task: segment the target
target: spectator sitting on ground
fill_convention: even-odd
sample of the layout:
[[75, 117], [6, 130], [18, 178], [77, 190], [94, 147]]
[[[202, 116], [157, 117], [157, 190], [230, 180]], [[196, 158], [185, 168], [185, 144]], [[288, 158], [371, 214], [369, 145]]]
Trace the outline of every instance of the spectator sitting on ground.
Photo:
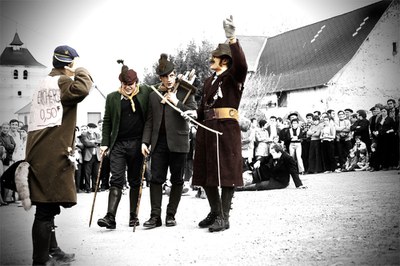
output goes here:
[[369, 165], [367, 153], [367, 150], [363, 149], [364, 150], [360, 150], [358, 161], [357, 160], [356, 166], [354, 170], [357, 171], [366, 171], [368, 169]]
[[355, 144], [353, 148], [351, 149], [346, 161], [343, 171], [352, 171], [356, 169], [357, 168], [357, 164], [359, 161], [360, 153], [361, 151], [365, 151], [365, 153], [367, 149], [365, 143], [361, 141], [361, 137], [359, 136], [355, 136]]
[[259, 159], [268, 155], [269, 150], [268, 149], [268, 145], [269, 135], [267, 130], [266, 129], [267, 122], [265, 120], [261, 119], [259, 122], [259, 127], [255, 132], [255, 159]]
[[254, 167], [259, 169], [260, 176], [253, 176], [253, 184], [241, 187], [237, 187], [235, 191], [249, 191], [264, 190], [281, 189], [285, 188], [289, 185], [290, 177], [291, 176], [295, 184], [296, 188], [306, 188], [302, 183], [299, 177], [297, 165], [293, 157], [292, 157], [282, 149], [282, 146], [275, 144], [273, 144], [270, 149], [270, 155], [258, 161], [254, 165]]
[[355, 150], [351, 150], [348, 156], [345, 164], [344, 165], [344, 169], [342, 169], [343, 172], [352, 171], [355, 169], [358, 161], [358, 159], [354, 151]]

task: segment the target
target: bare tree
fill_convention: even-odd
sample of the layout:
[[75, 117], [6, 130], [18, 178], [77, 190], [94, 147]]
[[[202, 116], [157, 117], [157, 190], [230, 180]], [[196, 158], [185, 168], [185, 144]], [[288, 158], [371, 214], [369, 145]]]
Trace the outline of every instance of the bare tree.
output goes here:
[[275, 107], [277, 103], [271, 101], [267, 101], [268, 96], [274, 95], [276, 91], [277, 86], [279, 82], [279, 78], [272, 74], [268, 74], [266, 70], [266, 74], [262, 74], [258, 72], [248, 76], [245, 85], [245, 89], [243, 93], [241, 103], [239, 108], [241, 115], [251, 118], [253, 117], [258, 119], [264, 118], [264, 113], [260, 110]]

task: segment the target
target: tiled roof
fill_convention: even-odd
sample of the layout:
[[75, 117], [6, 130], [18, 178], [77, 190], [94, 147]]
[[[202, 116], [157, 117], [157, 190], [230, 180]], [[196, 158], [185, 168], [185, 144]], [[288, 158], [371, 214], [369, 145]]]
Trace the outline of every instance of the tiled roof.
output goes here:
[[238, 35], [237, 37], [245, 53], [246, 59], [248, 66], [248, 71], [256, 72], [260, 56], [261, 56], [261, 51], [263, 51], [267, 40], [267, 37], [263, 36], [248, 36]]
[[19, 50], [15, 50], [14, 51], [12, 47], [6, 47], [0, 57], [0, 65], [5, 66], [19, 66], [21, 65], [26, 66], [30, 66], [45, 67], [45, 66], [38, 62], [26, 48], [20, 48]]
[[260, 73], [274, 74], [274, 81], [277, 85], [275, 91], [289, 91], [298, 89], [322, 86], [328, 82], [341, 69], [349, 62], [381, 17], [392, 1], [381, 1], [353, 11], [272, 37], [268, 39], [266, 46], [261, 55], [259, 66]]
[[10, 43], [11, 47], [6, 47], [0, 57], [0, 65], [5, 66], [32, 66], [41, 67], [45, 68], [45, 66], [38, 62], [32, 55], [29, 51], [28, 49], [20, 47], [23, 44], [19, 37], [17, 33], [16, 33], [12, 42]]

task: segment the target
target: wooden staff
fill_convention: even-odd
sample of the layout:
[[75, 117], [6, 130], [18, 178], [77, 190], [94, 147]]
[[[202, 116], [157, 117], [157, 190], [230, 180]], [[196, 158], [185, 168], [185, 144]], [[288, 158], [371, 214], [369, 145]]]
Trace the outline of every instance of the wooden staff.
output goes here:
[[[168, 105], [177, 111], [182, 115], [183, 111], [178, 108], [174, 105], [161, 94], [154, 86], [150, 86], [152, 90], [156, 92], [159, 96], [160, 97], [164, 100], [165, 100]], [[216, 134], [222, 135], [222, 132], [217, 131], [206, 126], [198, 122], [192, 118], [190, 117], [188, 117], [190, 121], [202, 127], [207, 130]]]
[[105, 151], [101, 153], [101, 156], [99, 166], [98, 173], [96, 181], [94, 196], [91, 211], [89, 223], [89, 228], [91, 225], [93, 214], [95, 203], [96, 198], [99, 185], [100, 181], [101, 170], [104, 157], [105, 157], [106, 152]]
[[[150, 157], [149, 155], [145, 157], [143, 162], [141, 176], [141, 183], [139, 189], [138, 199], [136, 209], [136, 217], [138, 218], [139, 209], [141, 200], [143, 184], [144, 184], [146, 168], [146, 165]], [[135, 232], [136, 227], [136, 223], [135, 221], [133, 228], [133, 232]]]

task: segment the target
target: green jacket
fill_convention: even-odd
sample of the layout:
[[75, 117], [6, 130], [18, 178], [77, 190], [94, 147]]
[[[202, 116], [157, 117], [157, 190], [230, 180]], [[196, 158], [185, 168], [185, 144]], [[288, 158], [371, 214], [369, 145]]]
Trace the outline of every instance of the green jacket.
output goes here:
[[[104, 116], [103, 120], [102, 139], [101, 146], [108, 146], [109, 150], [111, 150], [115, 143], [117, 137], [120, 124], [121, 106], [121, 94], [117, 91], [107, 94]], [[139, 87], [139, 93], [135, 96], [139, 103], [142, 110], [143, 117], [143, 121], [147, 121], [146, 120], [148, 105], [148, 99], [149, 95], [152, 90], [150, 87], [142, 83]]]

